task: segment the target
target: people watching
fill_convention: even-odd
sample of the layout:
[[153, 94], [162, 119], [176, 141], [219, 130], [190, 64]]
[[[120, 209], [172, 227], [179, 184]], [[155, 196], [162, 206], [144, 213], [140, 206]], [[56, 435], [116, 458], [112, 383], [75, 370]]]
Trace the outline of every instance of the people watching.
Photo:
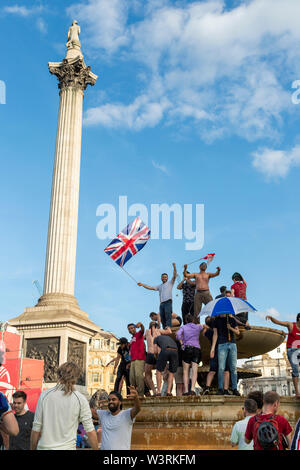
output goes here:
[[220, 267], [217, 267], [217, 271], [214, 273], [206, 273], [207, 266], [208, 265], [204, 262], [200, 264], [200, 273], [188, 273], [186, 267], [187, 269], [187, 264], [184, 265], [184, 276], [188, 279], [195, 278], [196, 282], [196, 290], [194, 300], [194, 316], [197, 320], [202, 308], [202, 304], [206, 305], [209, 301], [213, 300], [209, 288], [209, 280], [219, 275], [221, 270]]
[[220, 290], [220, 294], [219, 295], [214, 298], [217, 299], [225, 297], [225, 292], [227, 291], [227, 287], [226, 286], [222, 286], [218, 289]]
[[12, 406], [19, 428], [19, 432], [17, 436], [10, 436], [9, 441], [9, 450], [30, 450], [30, 439], [34, 417], [34, 413], [26, 409], [26, 404], [27, 396], [25, 392], [20, 390], [21, 391], [16, 391], [13, 395], [13, 402]]
[[[231, 293], [232, 297], [237, 297], [242, 299], [246, 301], [247, 299], [246, 292], [247, 288], [247, 284], [243, 278], [241, 274], [237, 272], [233, 274], [232, 279], [234, 283], [231, 287]], [[244, 325], [248, 327], [247, 329], [251, 329], [248, 320], [248, 312], [242, 312], [237, 314], [236, 313], [236, 318]]]
[[245, 434], [245, 441], [248, 445], [253, 439], [254, 446], [254, 450], [284, 450], [285, 446], [284, 444], [286, 440], [289, 448], [291, 445], [292, 428], [286, 418], [277, 414], [280, 404], [280, 397], [276, 392], [270, 391], [264, 394], [262, 413], [254, 416], [249, 419]]
[[93, 450], [98, 450], [98, 442], [92, 419], [91, 411], [87, 399], [80, 392], [76, 391], [74, 387], [83, 371], [74, 363], [70, 362], [66, 362], [59, 367], [57, 372], [58, 378], [58, 382], [56, 386], [47, 390], [42, 392], [37, 403], [31, 435], [31, 450], [76, 450], [76, 437], [79, 422], [82, 422], [88, 437], [89, 443]]
[[121, 337], [117, 345], [119, 346], [117, 352], [117, 356], [108, 363], [105, 367], [109, 366], [113, 361], [114, 363], [113, 375], [117, 374], [114, 387], [114, 391], [121, 393], [121, 389], [123, 382], [123, 377], [126, 382], [126, 386], [127, 394], [131, 393], [129, 392], [130, 381], [129, 377], [130, 371], [130, 345], [126, 337]]
[[101, 450], [130, 450], [133, 424], [137, 415], [141, 409], [141, 405], [138, 392], [134, 386], [130, 386], [130, 393], [128, 397], [134, 399], [133, 407], [122, 411], [122, 403], [123, 399], [121, 394], [115, 391], [110, 393], [108, 399], [108, 410], [97, 410], [97, 414], [102, 427], [101, 432]]
[[218, 395], [224, 395], [224, 373], [227, 359], [228, 357], [228, 364], [230, 372], [233, 392], [234, 395], [239, 396], [240, 395], [237, 389], [237, 350], [235, 338], [235, 335], [239, 336], [240, 334], [239, 328], [237, 327], [237, 323], [232, 315], [223, 314], [214, 317], [213, 328], [213, 338], [210, 355], [210, 358], [214, 358], [216, 347], [218, 343]]
[[[183, 365], [183, 371], [184, 391], [183, 395], [196, 395], [195, 390], [195, 386], [197, 381], [198, 367], [201, 360], [200, 333], [203, 328], [201, 324], [195, 324], [195, 318], [189, 313], [186, 317], [186, 324], [182, 326], [177, 332], [176, 337], [181, 342], [182, 346], [183, 353], [182, 357]], [[190, 367], [192, 370], [191, 391], [189, 391], [189, 379]]]
[[[145, 352], [144, 335], [144, 325], [140, 322], [136, 324], [136, 325], [132, 323], [128, 324], [127, 328], [132, 337], [130, 344], [130, 355], [131, 359], [130, 370], [130, 385], [137, 388], [139, 396], [142, 397], [144, 396], [144, 372], [146, 356]], [[136, 329], [140, 329], [139, 333]]]
[[[178, 284], [177, 288], [178, 290], [182, 290], [183, 297], [181, 310], [182, 312], [182, 316], [183, 324], [186, 324], [186, 316], [190, 313], [193, 317], [194, 315], [194, 302], [196, 283], [192, 281], [184, 276], [183, 280]], [[188, 272], [187, 270], [187, 274], [191, 274]]]
[[251, 399], [245, 399], [243, 409], [244, 419], [235, 423], [233, 427], [232, 432], [230, 439], [233, 448], [238, 444], [238, 450], [253, 450], [253, 441], [246, 445], [245, 438], [245, 432], [249, 421], [251, 417], [257, 415], [257, 405], [255, 401]]
[[164, 329], [166, 326], [171, 327], [172, 325], [172, 290], [176, 279], [177, 273], [176, 266], [173, 262], [173, 275], [171, 281], [168, 280], [168, 273], [162, 273], [161, 278], [162, 283], [156, 287], [152, 287], [145, 284], [139, 282], [138, 285], [150, 290], [158, 291], [160, 298], [160, 318]]
[[145, 336], [147, 344], [147, 351], [145, 365], [145, 382], [146, 384], [152, 392], [154, 397], [156, 395], [157, 391], [154, 384], [152, 377], [152, 371], [156, 368], [156, 364], [157, 360], [156, 359], [155, 352], [154, 339], [158, 336], [162, 335], [169, 334], [169, 329], [164, 330], [159, 328], [159, 323], [155, 321], [151, 321], [149, 327], [146, 331]]
[[[172, 327], [177, 327], [181, 325], [182, 324], [182, 320], [180, 316], [173, 312], [171, 316], [172, 320]], [[158, 323], [158, 328], [161, 328], [161, 324], [160, 315], [159, 313], [151, 312], [150, 315], [151, 320]]]
[[274, 324], [286, 327], [288, 329], [287, 350], [287, 354], [292, 370], [292, 378], [293, 384], [295, 389], [296, 397], [300, 397], [299, 382], [299, 375], [300, 353], [300, 313], [298, 313], [296, 318], [296, 322], [280, 321], [271, 316], [270, 315], [266, 316], [266, 320], [271, 320]]
[[248, 399], [252, 399], [256, 402], [257, 406], [257, 409], [256, 414], [260, 414], [262, 412], [263, 404], [263, 392], [259, 390], [250, 391], [247, 397]]
[[0, 393], [0, 431], [4, 433], [4, 435], [15, 436], [17, 436], [19, 432], [19, 428], [18, 423], [13, 413], [10, 405], [5, 395], [1, 392]]
[[[218, 376], [218, 342], [216, 342], [214, 357], [210, 357], [210, 368], [206, 378], [206, 386], [203, 391], [203, 395], [208, 395], [211, 391], [211, 385], [214, 378], [217, 373]], [[210, 341], [210, 347], [212, 346], [213, 334], [213, 318], [209, 316], [205, 318], [205, 322], [204, 329], [201, 333]], [[224, 374], [224, 395], [229, 395], [229, 389], [230, 375], [229, 370], [228, 357], [227, 357]]]
[[176, 343], [169, 335], [173, 334], [170, 328], [166, 328], [166, 333], [168, 334], [158, 336], [154, 339], [155, 353], [157, 357], [156, 367], [157, 369], [157, 393], [158, 397], [161, 393], [162, 375], [168, 362], [169, 364], [169, 371], [167, 391], [167, 396], [172, 396], [171, 391], [175, 374], [177, 370], [178, 364], [178, 352]]

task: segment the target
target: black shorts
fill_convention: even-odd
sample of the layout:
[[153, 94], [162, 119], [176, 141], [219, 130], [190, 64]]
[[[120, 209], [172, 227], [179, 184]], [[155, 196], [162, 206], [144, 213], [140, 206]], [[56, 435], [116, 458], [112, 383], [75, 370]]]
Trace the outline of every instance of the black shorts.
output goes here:
[[146, 358], [146, 364], [154, 366], [156, 366], [156, 363], [157, 361], [153, 353], [147, 353]]
[[[216, 347], [214, 358], [210, 358], [210, 368], [209, 372], [218, 372], [218, 351]], [[228, 355], [227, 357], [225, 367], [225, 371], [230, 371], [229, 366]]]
[[169, 362], [169, 372], [173, 373], [175, 374], [177, 370], [178, 366], [178, 352], [174, 350], [162, 350], [159, 355], [157, 359], [156, 367], [157, 371], [161, 372], [161, 374], [164, 370], [168, 362]]
[[199, 364], [201, 360], [201, 351], [200, 349], [193, 346], [185, 346], [185, 349], [184, 349], [182, 358], [183, 362], [190, 364], [192, 362]]

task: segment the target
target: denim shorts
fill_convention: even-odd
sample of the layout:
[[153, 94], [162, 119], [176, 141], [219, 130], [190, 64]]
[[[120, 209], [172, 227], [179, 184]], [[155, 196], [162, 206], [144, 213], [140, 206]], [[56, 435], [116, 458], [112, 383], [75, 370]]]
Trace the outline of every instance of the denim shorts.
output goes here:
[[299, 377], [299, 373], [300, 355], [300, 348], [287, 348], [287, 351], [288, 359], [291, 365], [292, 369], [292, 377]]

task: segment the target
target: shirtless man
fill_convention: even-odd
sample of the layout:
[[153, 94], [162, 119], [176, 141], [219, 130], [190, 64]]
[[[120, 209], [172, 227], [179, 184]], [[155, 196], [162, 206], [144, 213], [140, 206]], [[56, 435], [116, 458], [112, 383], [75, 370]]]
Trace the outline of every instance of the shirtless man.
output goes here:
[[147, 344], [147, 352], [145, 366], [145, 381], [148, 386], [151, 390], [154, 396], [158, 395], [157, 394], [153, 381], [152, 376], [152, 370], [156, 368], [156, 360], [155, 353], [154, 340], [157, 336], [164, 335], [172, 334], [170, 328], [163, 330], [159, 328], [156, 321], [152, 321], [149, 326], [149, 329], [146, 330], [145, 337]]
[[184, 276], [188, 279], [195, 278], [196, 284], [196, 289], [194, 301], [194, 315], [196, 319], [198, 318], [202, 308], [202, 304], [206, 305], [209, 301], [213, 300], [209, 290], [209, 282], [210, 278], [216, 277], [220, 274], [221, 268], [217, 266], [217, 271], [214, 273], [206, 273], [207, 266], [208, 265], [204, 262], [200, 264], [200, 273], [187, 273], [187, 265], [184, 265]]

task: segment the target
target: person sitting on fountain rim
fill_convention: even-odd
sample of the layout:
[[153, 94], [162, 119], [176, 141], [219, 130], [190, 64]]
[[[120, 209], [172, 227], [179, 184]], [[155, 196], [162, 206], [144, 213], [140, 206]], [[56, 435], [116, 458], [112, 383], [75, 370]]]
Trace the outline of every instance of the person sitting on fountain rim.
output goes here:
[[224, 374], [226, 362], [228, 357], [233, 393], [234, 395], [239, 396], [240, 395], [237, 389], [237, 349], [235, 339], [235, 335], [241, 335], [235, 319], [232, 315], [221, 314], [215, 317], [212, 326], [214, 331], [212, 345], [210, 354], [210, 358], [214, 358], [216, 345], [218, 341], [218, 395], [224, 395]]
[[[177, 332], [176, 337], [181, 343], [183, 352], [182, 356], [183, 366], [183, 371], [184, 391], [183, 395], [196, 395], [195, 391], [195, 387], [197, 379], [198, 371], [198, 367], [201, 360], [201, 353], [199, 337], [200, 337], [200, 333], [203, 328], [201, 324], [195, 324], [195, 319], [190, 313], [186, 317], [186, 324], [181, 327]], [[189, 385], [189, 376], [190, 368], [192, 368], [192, 373], [191, 392], [188, 391]]]
[[[211, 390], [210, 388], [213, 380], [216, 373], [218, 374], [218, 342], [215, 347], [215, 353], [213, 358], [210, 358], [210, 369], [207, 375], [206, 382], [206, 386], [203, 392], [203, 396], [209, 394]], [[204, 328], [201, 334], [203, 334], [209, 341], [212, 347], [213, 333], [213, 327], [212, 329], [213, 322], [213, 318], [208, 315], [205, 319], [205, 323]], [[227, 357], [224, 374], [224, 395], [229, 395], [229, 389], [230, 375], [229, 370], [228, 357]]]
[[187, 273], [187, 264], [184, 265], [184, 271], [183, 275], [188, 279], [195, 278], [196, 282], [196, 290], [194, 300], [194, 316], [197, 320], [202, 308], [202, 304], [206, 304], [212, 300], [213, 300], [209, 288], [209, 280], [219, 275], [222, 268], [218, 267], [216, 273], [206, 273], [207, 266], [208, 265], [204, 262], [200, 264], [200, 273]]
[[298, 383], [299, 375], [300, 353], [300, 313], [298, 313], [296, 318], [296, 322], [281, 321], [277, 320], [270, 315], [266, 316], [266, 320], [271, 320], [274, 324], [282, 326], [287, 327], [289, 332], [286, 347], [287, 345], [287, 354], [292, 370], [292, 376], [293, 384], [295, 389], [296, 397], [300, 398], [300, 392]]
[[[247, 287], [247, 284], [243, 278], [240, 273], [235, 272], [232, 277], [232, 279], [234, 283], [231, 287], [231, 296], [240, 298], [246, 301], [247, 301], [246, 291]], [[236, 319], [239, 320], [239, 324], [243, 325], [247, 330], [251, 329], [251, 328], [248, 321], [248, 312], [242, 312], [237, 314], [236, 315]]]
[[154, 339], [155, 353], [157, 357], [157, 361], [156, 365], [157, 371], [157, 396], [159, 396], [161, 392], [162, 379], [162, 375], [168, 362], [169, 362], [169, 371], [167, 392], [167, 396], [172, 396], [171, 391], [175, 374], [177, 370], [178, 364], [178, 351], [176, 342], [169, 336], [173, 333], [170, 328], [166, 327], [166, 331], [167, 335], [162, 335], [158, 336]]
[[140, 282], [136, 284], [150, 290], [158, 291], [160, 298], [160, 315], [163, 328], [172, 326], [172, 292], [173, 286], [175, 282], [177, 274], [176, 265], [177, 264], [173, 263], [173, 275], [171, 281], [168, 281], [168, 274], [164, 272], [161, 276], [162, 283], [156, 287], [152, 287]]

